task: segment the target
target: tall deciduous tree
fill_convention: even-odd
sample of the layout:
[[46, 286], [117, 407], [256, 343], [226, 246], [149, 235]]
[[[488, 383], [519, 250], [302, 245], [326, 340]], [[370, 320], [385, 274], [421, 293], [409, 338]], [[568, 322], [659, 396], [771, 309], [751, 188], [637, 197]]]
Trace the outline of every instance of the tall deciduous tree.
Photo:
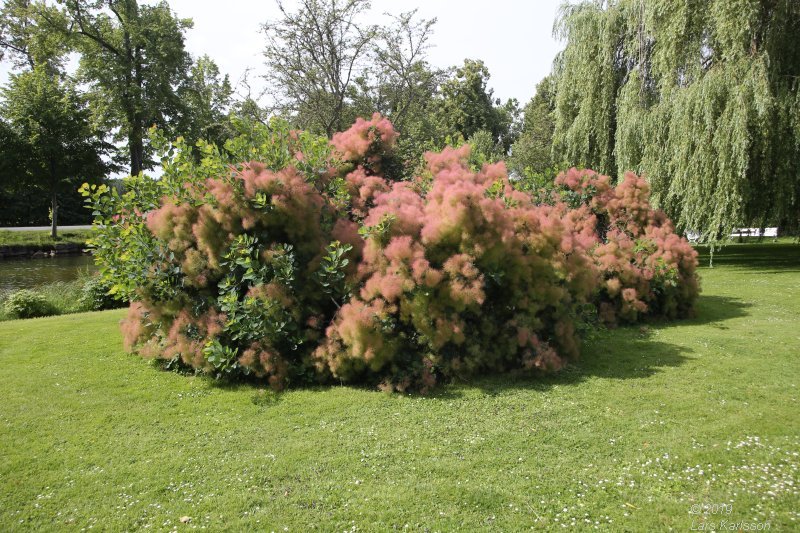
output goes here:
[[631, 170], [648, 175], [655, 199], [682, 228], [699, 231], [711, 243], [726, 237], [734, 226], [777, 224], [790, 229], [800, 227], [800, 48], [797, 37], [800, 32], [800, 4], [795, 0], [722, 0], [674, 2], [667, 0], [618, 0], [606, 2], [593, 1], [563, 7], [555, 30], [567, 43], [556, 64], [557, 89], [554, 152], [572, 164], [591, 167], [610, 174]]
[[56, 239], [60, 196], [65, 193], [75, 193], [81, 181], [99, 182], [107, 169], [102, 160], [103, 147], [96, 132], [90, 126], [88, 109], [85, 102], [69, 83], [48, 71], [46, 65], [38, 65], [31, 70], [12, 75], [8, 86], [2, 90], [3, 102], [0, 106], [0, 112], [8, 125], [9, 136], [20, 151], [16, 154], [16, 171], [25, 173], [22, 177], [28, 188], [36, 187], [46, 192], [50, 199], [51, 207], [52, 237]]
[[[431, 67], [426, 58], [435, 21], [419, 18], [415, 10], [395, 16], [389, 15], [385, 24], [378, 26], [365, 23], [364, 16], [371, 6], [368, 0], [302, 0], [296, 12], [289, 12], [280, 1], [281, 18], [264, 24], [267, 41], [265, 55], [268, 68], [267, 78], [274, 88], [278, 111], [291, 117], [298, 127], [330, 135], [351, 123], [359, 116], [369, 116], [376, 111], [390, 118], [405, 140], [419, 138], [418, 133], [425, 137], [431, 130], [432, 105], [439, 86], [446, 77], [444, 71]], [[415, 143], [405, 143], [401, 150], [410, 153], [418, 151]]]
[[436, 19], [418, 19], [415, 10], [390, 17], [390, 21], [376, 30], [376, 37], [370, 48], [370, 63], [366, 76], [360, 80], [359, 88], [363, 102], [361, 107], [368, 106], [357, 110], [362, 117], [376, 111], [390, 118], [395, 128], [403, 133], [411, 123], [420, 120], [420, 115], [428, 112], [439, 85], [445, 80], [446, 71], [431, 67], [427, 59], [427, 53]]
[[369, 0], [301, 0], [297, 11], [291, 12], [278, 0], [282, 18], [264, 24], [263, 29], [267, 37], [267, 44], [264, 53], [268, 69], [267, 78], [278, 91], [276, 95], [279, 110], [294, 115], [300, 126], [329, 136], [343, 129], [347, 121], [348, 94], [365, 71], [370, 42], [376, 37], [376, 28], [360, 23], [359, 18], [370, 6]]
[[554, 169], [555, 165], [551, 154], [554, 126], [555, 95], [552, 76], [547, 76], [537, 84], [535, 95], [525, 106], [523, 111], [524, 115], [520, 135], [513, 145], [508, 163], [511, 170], [519, 174], [529, 177], [536, 175], [542, 175]]
[[182, 136], [186, 138], [192, 146], [200, 139], [220, 145], [234, 134], [229, 122], [229, 112], [232, 101], [233, 91], [227, 74], [223, 76], [215, 62], [209, 56], [205, 55], [196, 60], [192, 66], [188, 77], [179, 89], [179, 93], [184, 109], [178, 129]]
[[35, 202], [37, 192], [35, 188], [26, 183], [24, 178], [26, 170], [26, 146], [18, 134], [4, 118], [0, 118], [0, 207], [0, 225], [7, 226], [25, 225], [32, 216], [30, 208]]
[[74, 42], [81, 54], [79, 73], [82, 80], [90, 84], [94, 93], [94, 108], [109, 127], [119, 129], [122, 138], [126, 141], [131, 175], [136, 175], [151, 165], [145, 142], [145, 131], [154, 124], [171, 132], [170, 127], [182, 114], [182, 104], [178, 95], [178, 88], [185, 79], [192, 61], [184, 46], [184, 31], [192, 26], [191, 20], [177, 18], [164, 1], [151, 5], [139, 5], [138, 0], [63, 0], [63, 14], [67, 21], [65, 31], [74, 38]]
[[435, 114], [439, 87], [447, 78], [449, 71], [433, 67], [428, 61], [427, 54], [436, 19], [419, 19], [415, 10], [395, 16], [387, 15], [388, 21], [377, 29], [376, 37], [370, 46], [368, 67], [358, 80], [351, 93], [352, 111], [348, 122], [352, 122], [357, 116], [367, 117], [376, 111], [390, 118], [394, 126], [401, 134], [396, 148], [401, 160], [408, 162], [419, 161], [424, 151], [440, 149], [449, 132]]
[[495, 142], [502, 146], [501, 150], [505, 155], [513, 142], [515, 135], [515, 125], [519, 117], [518, 101], [512, 99], [501, 105], [501, 101], [493, 97], [493, 89], [488, 88], [489, 70], [481, 60], [466, 59], [462, 67], [457, 68], [451, 77], [441, 84], [437, 115], [450, 131], [460, 134], [465, 140], [482, 130], [488, 131]]
[[51, 213], [52, 233], [56, 236], [58, 220], [63, 219], [73, 222], [87, 219], [77, 188], [77, 181], [98, 182], [107, 168], [101, 159], [106, 147], [89, 125], [85, 101], [62, 71], [70, 45], [63, 32], [52, 31], [53, 25], [62, 25], [66, 22], [58, 8], [41, 0], [7, 0], [0, 9], [0, 58], [10, 62], [18, 72], [3, 90], [4, 101], [0, 107], [2, 126], [0, 133], [0, 202], [5, 206], [0, 217], [0, 225], [35, 225], [47, 222], [48, 205]]

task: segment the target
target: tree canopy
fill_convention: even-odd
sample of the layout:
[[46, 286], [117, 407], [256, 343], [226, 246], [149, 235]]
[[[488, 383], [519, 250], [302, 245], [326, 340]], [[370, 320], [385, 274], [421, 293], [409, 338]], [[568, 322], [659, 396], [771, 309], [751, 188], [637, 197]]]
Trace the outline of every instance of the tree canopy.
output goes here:
[[[110, 129], [119, 128], [121, 140], [127, 141], [130, 172], [134, 176], [152, 166], [145, 142], [145, 133], [150, 126], [156, 125], [169, 130], [174, 120], [181, 115], [183, 108], [178, 92], [179, 83], [185, 79], [192, 61], [184, 45], [184, 32], [193, 25], [190, 19], [178, 19], [164, 0], [154, 5], [139, 5], [138, 0], [110, 0], [101, 2], [88, 0], [64, 0], [62, 14], [66, 24], [61, 26], [81, 54], [79, 73], [81, 80], [91, 85], [95, 112]], [[56, 30], [59, 21], [51, 19]]]
[[552, 155], [552, 143], [554, 127], [554, 118], [555, 100], [553, 77], [547, 76], [537, 84], [535, 94], [523, 109], [523, 119], [520, 134], [512, 147], [508, 163], [511, 170], [518, 174], [530, 178], [536, 176], [552, 179], [555, 166]]
[[293, 115], [307, 129], [323, 133], [329, 137], [336, 131], [342, 130], [345, 123], [348, 94], [364, 70], [370, 43], [376, 36], [376, 27], [361, 24], [358, 17], [369, 8], [369, 0], [302, 0], [296, 11], [291, 11], [280, 0], [276, 1], [282, 15], [280, 19], [267, 22], [262, 26], [268, 41], [264, 53], [268, 69], [267, 78], [278, 90], [278, 108]]
[[69, 45], [61, 32], [51, 31], [53, 22], [63, 23], [59, 10], [54, 6], [28, 0], [7, 0], [0, 10], [0, 60], [7, 59], [18, 69], [31, 69], [40, 64], [45, 64], [51, 71], [62, 70], [64, 59], [69, 49]]
[[482, 129], [489, 132], [494, 141], [502, 147], [501, 152], [505, 154], [515, 139], [515, 124], [519, 116], [518, 102], [512, 99], [502, 105], [500, 100], [494, 98], [493, 90], [487, 85], [491, 74], [482, 60], [465, 59], [463, 65], [455, 70], [454, 74], [441, 85], [441, 97], [438, 113], [439, 119], [445, 123], [449, 130], [459, 133], [467, 140]]
[[678, 222], [680, 228], [700, 232], [703, 240], [714, 242], [726, 237], [735, 226], [777, 224], [788, 230], [800, 226], [800, 50], [796, 36], [800, 33], [800, 4], [792, 0], [729, 0], [673, 2], [668, 0], [618, 0], [606, 2], [590, 1], [562, 7], [554, 30], [567, 44], [555, 63], [556, 89], [554, 153], [565, 162], [619, 175], [629, 170], [646, 174], [652, 185], [654, 200]]
[[176, 129], [193, 145], [200, 139], [220, 145], [228, 138], [233, 135], [230, 123], [230, 110], [233, 92], [228, 75], [222, 75], [217, 64], [207, 55], [203, 55], [195, 61], [178, 91], [184, 111]]
[[[3, 146], [3, 154], [11, 166], [7, 191], [19, 190], [18, 184], [26, 184], [28, 192], [37, 191], [33, 205], [40, 204], [45, 197], [50, 200], [53, 236], [55, 237], [60, 198], [71, 200], [72, 207], [78, 206], [78, 217], [83, 212], [77, 191], [79, 185], [84, 182], [98, 183], [109, 169], [102, 159], [105, 147], [98, 132], [92, 129], [86, 102], [69, 82], [49, 72], [45, 65], [38, 65], [31, 70], [12, 75], [10, 83], [2, 91], [3, 100], [0, 111], [5, 122], [3, 130], [9, 144]], [[11, 223], [31, 223], [31, 212], [23, 204], [3, 215], [14, 218]], [[42, 210], [32, 218], [40, 223], [48, 211]]]
[[427, 50], [435, 21], [416, 17], [416, 10], [389, 17], [386, 24], [381, 26], [365, 22], [365, 13], [370, 7], [369, 0], [302, 0], [295, 11], [290, 11], [278, 0], [281, 16], [262, 25], [267, 40], [264, 54], [268, 71], [264, 77], [273, 85], [276, 111], [291, 119], [298, 127], [330, 136], [360, 116], [369, 117], [376, 111], [392, 118], [398, 131], [419, 127], [420, 115], [429, 112], [430, 102], [444, 76], [444, 71], [431, 68], [427, 61]]

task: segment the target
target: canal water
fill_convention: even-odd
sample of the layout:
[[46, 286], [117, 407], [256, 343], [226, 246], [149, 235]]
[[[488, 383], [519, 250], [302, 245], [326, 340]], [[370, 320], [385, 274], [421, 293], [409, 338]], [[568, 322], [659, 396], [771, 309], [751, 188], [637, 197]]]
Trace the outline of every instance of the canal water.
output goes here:
[[52, 257], [40, 258], [16, 258], [0, 260], [0, 292], [25, 288], [34, 288], [44, 284], [61, 281], [71, 281], [76, 279], [83, 273], [94, 272], [96, 268], [91, 255], [57, 255]]

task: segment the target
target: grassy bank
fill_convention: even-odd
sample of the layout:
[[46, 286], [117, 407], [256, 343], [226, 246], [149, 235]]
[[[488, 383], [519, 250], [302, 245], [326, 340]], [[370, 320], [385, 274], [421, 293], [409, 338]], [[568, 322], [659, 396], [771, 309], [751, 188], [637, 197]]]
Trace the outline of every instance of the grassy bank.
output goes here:
[[[583, 360], [556, 376], [538, 380], [498, 377], [442, 387], [433, 397], [391, 395], [349, 387], [330, 387], [273, 394], [249, 386], [221, 387], [209, 380], [156, 371], [146, 361], [122, 353], [118, 326], [123, 310], [0, 323], [0, 368], [4, 377], [0, 397], [0, 530], [99, 528], [105, 530], [195, 528], [242, 530], [419, 530], [559, 528], [563, 525], [619, 531], [686, 529], [704, 522], [770, 522], [770, 531], [795, 530], [800, 522], [800, 404], [800, 247], [783, 243], [729, 247], [715, 256], [715, 269], [702, 268], [704, 290], [695, 320], [599, 332], [585, 344]], [[693, 514], [702, 505], [725, 504], [717, 513]]]
[[59, 231], [57, 240], [53, 240], [49, 231], [16, 231], [0, 230], [0, 247], [5, 246], [39, 246], [43, 247], [52, 246], [58, 244], [85, 244], [90, 237], [92, 230], [88, 229], [86, 230], [77, 230]]

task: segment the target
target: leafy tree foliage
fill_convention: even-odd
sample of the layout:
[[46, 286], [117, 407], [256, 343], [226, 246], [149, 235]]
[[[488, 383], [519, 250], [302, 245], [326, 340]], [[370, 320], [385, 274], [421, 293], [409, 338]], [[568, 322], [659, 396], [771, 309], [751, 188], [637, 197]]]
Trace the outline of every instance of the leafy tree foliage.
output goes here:
[[734, 226], [778, 224], [789, 230], [800, 227], [800, 50], [796, 37], [800, 31], [800, 4], [792, 0], [727, 0], [676, 2], [665, 0], [619, 0], [608, 2], [587, 2], [563, 7], [555, 29], [567, 44], [556, 65], [555, 154], [573, 164], [592, 167], [618, 175], [627, 169], [646, 174], [652, 185], [654, 200], [678, 221], [679, 227], [701, 232], [703, 240], [714, 242], [725, 237]]
[[26, 146], [18, 133], [3, 117], [0, 121], [0, 204], [4, 208], [0, 212], [0, 225], [10, 225], [25, 224], [35, 217], [33, 206], [35, 205], [40, 191], [26, 183], [25, 176], [25, 170], [26, 159], [25, 154]]
[[53, 28], [58, 29], [70, 36], [81, 55], [79, 74], [82, 80], [92, 86], [93, 110], [110, 131], [118, 127], [121, 139], [127, 143], [128, 158], [131, 174], [136, 175], [152, 165], [145, 142], [145, 133], [150, 126], [157, 125], [169, 130], [175, 120], [180, 117], [184, 107], [179, 97], [178, 88], [191, 65], [191, 60], [184, 46], [184, 31], [192, 26], [190, 19], [177, 19], [165, 1], [150, 5], [139, 5], [138, 0], [63, 0], [62, 14], [65, 24], [59, 19], [49, 19]]
[[523, 111], [524, 115], [520, 135], [512, 146], [510, 155], [508, 159], [509, 169], [520, 176], [528, 178], [549, 175], [553, 179], [555, 165], [552, 156], [552, 147], [554, 124], [555, 96], [552, 76], [548, 76], [537, 84], [535, 96], [525, 105]]
[[[360, 117], [370, 117], [375, 111], [391, 119], [396, 130], [402, 133], [396, 148], [397, 157], [406, 165], [404, 173], [408, 177], [421, 162], [424, 151], [438, 150], [447, 144], [463, 142], [480, 129], [489, 131], [493, 139], [492, 152], [505, 153], [512, 142], [519, 112], [515, 101], [496, 106], [490, 90], [484, 87], [489, 75], [481, 63], [479, 86], [476, 91], [466, 88], [465, 82], [452, 76], [456, 71], [433, 68], [426, 58], [435, 21], [418, 18], [416, 10], [389, 17], [385, 24], [377, 26], [364, 23], [364, 14], [370, 8], [367, 0], [306, 0], [292, 13], [281, 4], [282, 18], [264, 25], [268, 41], [265, 53], [270, 71], [267, 76], [277, 91], [277, 110], [301, 128], [329, 136]], [[485, 115], [466, 125], [447, 116], [451, 108], [461, 109], [462, 99], [476, 100], [475, 108]], [[476, 69], [470, 66], [466, 68], [470, 74]]]
[[[78, 184], [88, 181], [98, 183], [108, 168], [101, 158], [105, 149], [97, 132], [91, 128], [86, 103], [70, 83], [49, 72], [46, 65], [38, 65], [31, 70], [12, 75], [10, 82], [2, 91], [3, 101], [0, 110], [5, 121], [3, 130], [10, 143], [4, 150], [11, 149], [17, 152], [9, 154], [11, 178], [10, 194], [19, 193], [20, 185], [24, 183], [27, 195], [36, 190], [36, 198], [49, 198], [52, 222], [52, 237], [56, 237], [60, 198], [72, 198], [74, 208]], [[34, 221], [20, 212], [15, 213], [12, 224], [46, 221], [47, 209], [40, 209]]]
[[60, 70], [63, 65], [63, 60], [68, 50], [68, 44], [61, 33], [50, 31], [45, 21], [59, 19], [58, 9], [43, 2], [33, 2], [29, 0], [7, 0], [0, 10], [0, 60], [7, 59], [17, 68], [32, 68], [40, 64], [46, 64], [53, 71]]
[[196, 60], [192, 66], [186, 79], [180, 87], [178, 91], [184, 110], [180, 121], [176, 128], [188, 141], [193, 147], [199, 139], [221, 145], [234, 134], [230, 122], [230, 110], [233, 92], [228, 75], [222, 76], [216, 63], [208, 56], [204, 55]]
[[436, 92], [438, 84], [443, 80], [444, 72], [430, 67], [426, 58], [429, 42], [436, 19], [417, 19], [415, 10], [392, 17], [386, 25], [375, 28], [375, 37], [370, 44], [368, 66], [362, 76], [357, 79], [356, 89], [352, 95], [354, 112], [361, 116], [368, 116], [375, 112], [391, 118], [395, 128], [399, 131], [404, 131], [408, 123], [414, 121]]
[[[444, 72], [429, 66], [426, 56], [435, 20], [418, 19], [415, 10], [394, 16], [385, 25], [379, 26], [363, 23], [363, 16], [370, 6], [369, 0], [303, 0], [295, 11], [290, 11], [279, 1], [282, 18], [264, 24], [267, 41], [265, 55], [269, 71], [266, 77], [277, 90], [277, 109], [300, 127], [330, 137], [360, 116], [367, 117], [376, 111], [391, 118], [399, 131], [416, 131], [423, 135], [431, 135], [431, 104], [439, 84], [444, 80]], [[407, 150], [422, 153], [416, 146], [406, 146]]]
[[448, 130], [459, 134], [467, 140], [480, 130], [488, 131], [494, 140], [501, 148], [503, 154], [507, 153], [516, 136], [515, 125], [519, 117], [518, 103], [513, 98], [502, 105], [499, 99], [494, 99], [492, 89], [488, 87], [489, 70], [481, 60], [466, 59], [463, 65], [455, 70], [452, 76], [441, 85], [440, 98], [436, 117], [445, 124]]
[[295, 12], [289, 11], [281, 0], [277, 2], [283, 18], [265, 23], [263, 28], [267, 38], [267, 44], [264, 53], [268, 68], [267, 78], [279, 91], [279, 109], [296, 116], [297, 123], [307, 129], [330, 136], [343, 128], [347, 117], [348, 95], [364, 71], [370, 44], [376, 38], [376, 28], [359, 23], [358, 19], [369, 7], [369, 0], [302, 0]]
[[427, 52], [436, 20], [417, 19], [415, 10], [391, 18], [388, 23], [376, 29], [376, 37], [370, 49], [370, 62], [364, 76], [360, 77], [353, 95], [353, 113], [350, 122], [359, 116], [368, 117], [375, 111], [390, 118], [396, 130], [401, 133], [396, 150], [401, 160], [412, 163], [420, 161], [425, 150], [440, 149], [444, 144], [448, 131], [435, 114], [439, 86], [447, 79], [448, 71], [432, 67], [427, 60]]
[[[55, 159], [56, 167], [64, 172], [65, 154], [58, 152], [66, 134], [85, 125], [85, 114], [68, 117], [69, 110], [86, 107], [79, 99], [73, 87], [64, 88], [63, 65], [69, 44], [61, 33], [48, 31], [48, 21], [59, 17], [58, 9], [43, 2], [32, 2], [28, 0], [9, 0], [0, 10], [0, 59], [5, 59], [21, 72], [4, 90], [5, 102], [2, 109], [0, 180], [0, 201], [4, 206], [0, 220], [0, 224], [45, 224], [48, 220], [48, 208], [52, 214], [62, 211], [62, 218], [68, 221], [86, 221], [86, 214], [81, 208], [74, 190], [66, 190], [61, 182], [62, 176], [43, 175], [41, 165], [47, 166], [50, 159]], [[96, 180], [96, 171], [85, 178]], [[55, 217], [52, 221], [54, 235], [57, 221]], [[68, 154], [81, 158], [87, 154]], [[79, 137], [77, 144], [88, 139]]]

